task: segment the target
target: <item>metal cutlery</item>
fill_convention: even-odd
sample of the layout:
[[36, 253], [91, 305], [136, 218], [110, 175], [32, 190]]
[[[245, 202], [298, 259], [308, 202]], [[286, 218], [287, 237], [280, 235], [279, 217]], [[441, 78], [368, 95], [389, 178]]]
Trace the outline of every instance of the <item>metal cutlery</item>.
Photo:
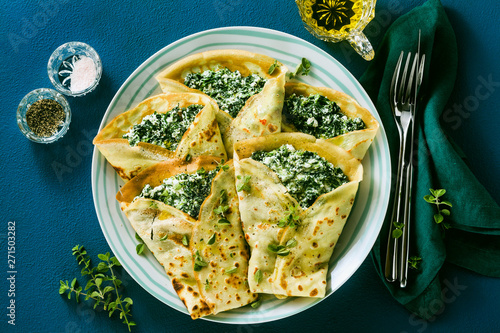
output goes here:
[[400, 55], [392, 79], [390, 89], [390, 102], [399, 135], [399, 148], [398, 167], [395, 190], [395, 198], [391, 218], [391, 223], [387, 245], [385, 269], [385, 277], [390, 283], [398, 280], [401, 288], [406, 287], [408, 266], [410, 229], [411, 223], [410, 217], [413, 170], [413, 148], [415, 125], [416, 102], [424, 71], [425, 55], [420, 56], [420, 32], [418, 49], [413, 58], [411, 52], [407, 54], [405, 63], [403, 68], [404, 50]]

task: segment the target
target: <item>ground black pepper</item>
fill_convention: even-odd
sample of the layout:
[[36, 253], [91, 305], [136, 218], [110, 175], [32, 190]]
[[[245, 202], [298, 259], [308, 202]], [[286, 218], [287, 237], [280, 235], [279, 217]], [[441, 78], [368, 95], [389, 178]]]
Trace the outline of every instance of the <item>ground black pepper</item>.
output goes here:
[[28, 109], [26, 113], [26, 118], [27, 124], [34, 134], [40, 137], [48, 137], [54, 135], [58, 130], [60, 126], [64, 123], [66, 116], [62, 106], [54, 100], [50, 99], [42, 99], [32, 104]]

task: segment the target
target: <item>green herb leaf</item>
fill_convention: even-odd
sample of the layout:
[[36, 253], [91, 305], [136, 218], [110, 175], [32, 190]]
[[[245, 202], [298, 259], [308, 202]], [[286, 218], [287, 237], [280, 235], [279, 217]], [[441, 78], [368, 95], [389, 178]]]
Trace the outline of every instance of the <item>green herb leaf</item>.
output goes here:
[[284, 213], [288, 214], [285, 217], [278, 221], [278, 227], [283, 228], [287, 226], [294, 228], [299, 225], [300, 215], [298, 210], [298, 206], [290, 206], [288, 210]]
[[142, 242], [142, 238], [136, 233], [135, 232], [135, 237], [137, 241]]
[[448, 216], [452, 213], [447, 209], [442, 209], [441, 212], [441, 214]]
[[111, 257], [110, 260], [111, 261], [113, 265], [117, 266], [121, 266], [121, 264], [116, 257]]
[[255, 309], [259, 307], [260, 306], [262, 302], [260, 296], [255, 302], [251, 303], [251, 307]]
[[297, 244], [297, 240], [293, 238], [291, 239], [288, 241], [287, 240], [286, 246], [287, 248], [291, 248], [296, 246]]
[[310, 71], [311, 67], [311, 64], [309, 60], [305, 58], [302, 58], [301, 62], [303, 70], [302, 73], [302, 75], [308, 75]]
[[280, 256], [287, 256], [290, 252], [290, 250], [286, 249], [281, 249], [277, 251], [276, 254]]
[[430, 195], [426, 195], [423, 197], [425, 201], [432, 204], [435, 203], [436, 198], [434, 196]]
[[221, 206], [219, 206], [213, 210], [215, 214], [223, 215], [227, 210], [228, 212], [229, 206], [227, 205], [223, 206], [222, 204]]
[[440, 205], [444, 205], [452, 207], [451, 202], [444, 200], [439, 199], [446, 193], [446, 189], [429, 189], [429, 190], [433, 196], [428, 195], [424, 196], [424, 200], [436, 206], [437, 212], [433, 217], [435, 223], [440, 224], [443, 231], [451, 228], [451, 224], [444, 221], [444, 216], [450, 216], [452, 212], [448, 209], [441, 209]]
[[65, 282], [61, 280], [60, 281], [59, 295], [60, 293], [61, 295], [65, 293], [66, 291], [66, 290], [70, 289], [69, 284], [68, 286], [68, 281]]
[[231, 225], [231, 222], [228, 220], [224, 218], [222, 218], [218, 220], [218, 224], [221, 225]]
[[254, 278], [256, 283], [258, 284], [262, 281], [263, 277], [263, 274], [261, 270], [259, 268], [254, 274]]
[[415, 270], [419, 269], [420, 262], [422, 261], [422, 258], [417, 256], [412, 256], [408, 259], [408, 263], [410, 268]]
[[282, 256], [286, 256], [291, 252], [285, 247], [287, 246], [273, 244], [269, 244], [268, 246], [268, 250], [271, 252], [275, 253], [278, 255]]
[[393, 223], [394, 227], [399, 228], [397, 229], [402, 229], [404, 227], [404, 223], [401, 223], [397, 221], [394, 221]]
[[209, 239], [207, 242], [208, 245], [211, 245], [215, 243], [216, 237], [216, 233], [214, 233]]
[[401, 237], [403, 233], [401, 229], [394, 229], [392, 232], [392, 237], [397, 239], [397, 238]]
[[103, 290], [103, 294], [105, 294], [114, 290], [115, 289], [111, 286], [106, 286]]
[[278, 250], [278, 245], [274, 244], [272, 244], [272, 243], [268, 245], [268, 250], [274, 253], [276, 253]]
[[203, 257], [200, 255], [198, 250], [197, 250], [195, 255], [194, 256], [194, 270], [196, 271], [200, 271], [202, 268], [207, 266], [208, 264], [208, 263], [204, 261]]
[[164, 241], [168, 239], [168, 234], [166, 234], [158, 240], [163, 241]]
[[71, 288], [75, 288], [77, 280], [78, 279], [74, 278], [71, 283]]
[[184, 246], [188, 246], [189, 245], [189, 241], [187, 235], [184, 235], [182, 239], [182, 242]]
[[274, 60], [274, 62], [270, 67], [268, 71], [268, 74], [271, 75], [272, 75], [278, 65], [277, 60]]
[[222, 189], [219, 193], [219, 203], [222, 205], [226, 203], [228, 199], [227, 195], [227, 191], [224, 189]]
[[439, 190], [435, 190], [433, 194], [436, 198], [438, 198], [442, 196], [446, 193], [446, 190], [444, 189], [437, 189]]
[[237, 267], [234, 267], [228, 270], [225, 270], [225, 274], [232, 274], [237, 272]]
[[311, 65], [310, 61], [308, 59], [304, 58], [302, 58], [300, 63], [297, 66], [293, 72], [289, 72], [287, 76], [291, 79], [299, 75], [307, 75], [310, 73]]
[[[251, 178], [251, 176], [249, 175], [245, 175], [247, 176], [244, 176], [242, 181], [237, 185], [237, 190], [238, 192], [243, 191], [250, 192], [251, 188], [249, 182]], [[240, 178], [237, 179], [241, 179], [241, 176]]]
[[139, 256], [140, 255], [143, 253], [144, 249], [144, 245], [142, 242], [141, 244], [137, 244], [136, 248], [136, 252]]

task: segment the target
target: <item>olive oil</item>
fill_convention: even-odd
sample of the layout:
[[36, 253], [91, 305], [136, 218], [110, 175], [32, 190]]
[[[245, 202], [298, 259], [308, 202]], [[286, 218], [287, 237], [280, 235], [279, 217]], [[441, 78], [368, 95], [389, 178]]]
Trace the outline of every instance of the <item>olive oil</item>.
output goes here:
[[[329, 38], [333, 38], [341, 40], [346, 39], [352, 30], [358, 27], [361, 19], [365, 20], [367, 24], [374, 16], [374, 6], [371, 0], [307, 0], [301, 1], [302, 5], [299, 8], [301, 13], [302, 19], [307, 26], [314, 30], [316, 34]], [[370, 8], [367, 13], [364, 9]]]
[[375, 14], [375, 6], [376, 0], [296, 0], [297, 5], [304, 25], [309, 32], [319, 39], [330, 42], [339, 42], [347, 39], [356, 50], [359, 53], [367, 60], [373, 59], [373, 49], [362, 32], [364, 28], [373, 18]]

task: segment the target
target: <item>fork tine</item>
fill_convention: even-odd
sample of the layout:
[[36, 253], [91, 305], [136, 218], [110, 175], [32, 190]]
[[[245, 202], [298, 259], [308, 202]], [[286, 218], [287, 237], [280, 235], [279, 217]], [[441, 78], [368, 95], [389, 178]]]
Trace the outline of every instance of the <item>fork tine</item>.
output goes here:
[[409, 52], [407, 56], [405, 65], [401, 79], [401, 82], [399, 86], [399, 90], [397, 93], [397, 100], [403, 103], [405, 103], [407, 102], [403, 100], [403, 97], [405, 94], [406, 79], [410, 61], [411, 56], [411, 52]]
[[[414, 82], [416, 77], [415, 76], [417, 68], [418, 63], [419, 63], [418, 59], [419, 55], [417, 54], [416, 54], [414, 59], [408, 80], [408, 84], [406, 90], [405, 98], [404, 99], [405, 103], [412, 103], [414, 102], [413, 98], [415, 94], [414, 95], [414, 91], [412, 91], [413, 86], [413, 82]], [[415, 88], [416, 90], [417, 86], [415, 83]]]
[[419, 67], [418, 74], [417, 72], [418, 78], [418, 84], [420, 85], [423, 79], [425, 60], [425, 55], [426, 54], [422, 55], [421, 61]]
[[416, 85], [413, 96], [414, 96], [414, 101], [416, 104], [418, 92], [423, 79], [425, 60], [425, 54], [423, 54], [420, 60], [420, 64], [418, 65], [417, 66], [417, 70], [416, 77], [415, 82], [416, 80]]
[[398, 86], [398, 82], [401, 66], [404, 53], [402, 50], [401, 52], [395, 68], [390, 87], [390, 99], [392, 103], [391, 105], [395, 105], [396, 101], [396, 87]]

